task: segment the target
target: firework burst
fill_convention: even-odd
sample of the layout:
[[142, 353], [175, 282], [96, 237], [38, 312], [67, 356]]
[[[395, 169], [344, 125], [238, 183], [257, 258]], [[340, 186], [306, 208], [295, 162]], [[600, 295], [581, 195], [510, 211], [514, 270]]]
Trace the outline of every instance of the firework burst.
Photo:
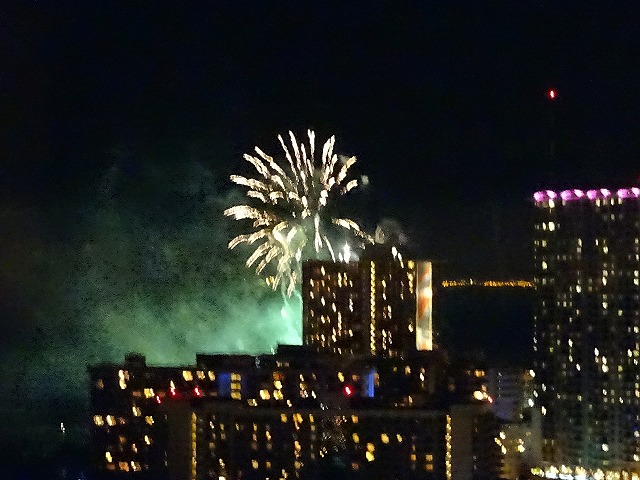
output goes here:
[[225, 210], [224, 214], [238, 220], [253, 220], [253, 230], [232, 239], [228, 245], [231, 250], [241, 244], [258, 245], [246, 261], [247, 268], [255, 265], [257, 274], [263, 273], [268, 265], [275, 265], [275, 274], [268, 277], [268, 282], [274, 290], [281, 284], [290, 296], [300, 278], [300, 264], [302, 260], [325, 251], [335, 260], [334, 249], [326, 230], [327, 224], [335, 226], [364, 241], [372, 240], [352, 219], [327, 216], [327, 206], [333, 196], [344, 195], [357, 186], [357, 179], [347, 179], [350, 167], [357, 161], [354, 156], [341, 163], [334, 151], [335, 136], [330, 137], [323, 145], [319, 163], [316, 163], [315, 136], [314, 131], [308, 130], [308, 147], [303, 143], [299, 143], [293, 133], [289, 132], [291, 147], [287, 146], [282, 136], [277, 135], [288, 163], [284, 167], [256, 146], [255, 155], [245, 154], [244, 159], [252, 165], [258, 174], [255, 179], [232, 174], [231, 181], [247, 189], [246, 196], [252, 199], [254, 205], [238, 205]]

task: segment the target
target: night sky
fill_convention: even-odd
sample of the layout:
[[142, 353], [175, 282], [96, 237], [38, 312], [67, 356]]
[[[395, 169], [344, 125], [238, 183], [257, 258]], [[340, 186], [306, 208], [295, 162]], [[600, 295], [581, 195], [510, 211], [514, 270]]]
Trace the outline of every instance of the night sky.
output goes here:
[[[637, 186], [640, 148], [640, 10], [603, 2], [575, 2], [572, 8], [545, 2], [513, 2], [469, 5], [465, 2], [333, 2], [247, 2], [241, 7], [212, 2], [72, 2], [9, 2], [0, 9], [0, 303], [1, 379], [4, 418], [31, 405], [67, 405], [70, 411], [83, 402], [85, 364], [105, 360], [120, 361], [125, 351], [139, 350], [155, 362], [193, 362], [195, 351], [265, 351], [276, 341], [291, 340], [292, 332], [270, 320], [278, 315], [282, 301], [256, 289], [257, 280], [242, 268], [243, 252], [226, 254], [225, 244], [237, 228], [221, 217], [222, 210], [240, 198], [227, 176], [244, 168], [240, 155], [257, 145], [273, 155], [279, 152], [276, 136], [290, 129], [302, 136], [308, 127], [316, 130], [319, 141], [335, 133], [337, 152], [357, 156], [356, 174], [369, 176], [369, 184], [357, 191], [344, 207], [371, 231], [383, 217], [401, 223], [415, 256], [434, 259], [447, 276], [526, 277], [530, 273], [529, 218], [533, 191], [542, 188]], [[42, 425], [55, 425], [59, 418], [42, 413]], [[551, 87], [558, 92], [553, 103], [544, 96]]]

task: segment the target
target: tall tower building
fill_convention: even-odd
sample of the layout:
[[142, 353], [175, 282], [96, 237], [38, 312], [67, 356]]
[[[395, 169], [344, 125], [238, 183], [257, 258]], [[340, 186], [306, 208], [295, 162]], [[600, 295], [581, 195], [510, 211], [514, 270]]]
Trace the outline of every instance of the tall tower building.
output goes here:
[[359, 262], [306, 261], [303, 265], [303, 283], [302, 287], [303, 305], [303, 341], [305, 345], [313, 346], [315, 350], [341, 354], [352, 354], [364, 352], [368, 346], [368, 332], [361, 321], [362, 297]]
[[640, 473], [640, 344], [640, 188], [614, 190], [586, 190], [542, 191], [535, 193], [535, 281], [539, 296], [536, 309], [534, 345], [537, 401], [542, 413], [543, 449], [546, 470], [537, 473], [553, 478], [560, 474], [570, 478], [637, 478]]
[[306, 262], [303, 266], [303, 338], [305, 344], [320, 352], [396, 356], [416, 350], [429, 350], [433, 349], [431, 312], [432, 292], [431, 263], [406, 259], [393, 247], [378, 244], [367, 247], [359, 262], [340, 263], [325, 261]]

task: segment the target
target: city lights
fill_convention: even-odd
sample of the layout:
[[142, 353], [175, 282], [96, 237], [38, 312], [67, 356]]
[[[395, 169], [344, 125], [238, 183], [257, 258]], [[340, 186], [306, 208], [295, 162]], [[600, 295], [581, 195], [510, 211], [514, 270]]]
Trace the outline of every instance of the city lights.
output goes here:
[[0, 219], [2, 293], [2, 478], [125, 480], [287, 480], [349, 478], [356, 480], [640, 480], [640, 70], [637, 13], [624, 2], [501, 2], [476, 7], [467, 2], [397, 2], [384, 7], [374, 2], [189, 2], [145, 8], [138, 2], [31, 2], [3, 8], [2, 131]]
[[504, 280], [483, 280], [470, 278], [468, 279], [446, 280], [441, 281], [441, 286], [445, 288], [466, 287], [472, 286], [477, 287], [504, 288], [534, 288], [535, 286], [533, 282], [529, 280], [518, 279]]

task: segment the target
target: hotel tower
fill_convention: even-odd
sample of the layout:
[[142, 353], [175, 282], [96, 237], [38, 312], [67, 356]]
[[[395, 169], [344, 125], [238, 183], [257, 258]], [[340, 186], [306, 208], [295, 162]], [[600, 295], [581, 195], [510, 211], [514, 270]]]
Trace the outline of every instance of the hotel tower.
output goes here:
[[640, 353], [640, 188], [612, 190], [602, 188], [590, 190], [541, 191], [534, 194], [535, 212], [534, 248], [535, 256], [535, 281], [538, 293], [534, 340], [536, 385], [535, 396], [542, 415], [544, 465], [534, 473], [549, 478], [637, 478], [640, 473], [640, 368], [638, 364]]

